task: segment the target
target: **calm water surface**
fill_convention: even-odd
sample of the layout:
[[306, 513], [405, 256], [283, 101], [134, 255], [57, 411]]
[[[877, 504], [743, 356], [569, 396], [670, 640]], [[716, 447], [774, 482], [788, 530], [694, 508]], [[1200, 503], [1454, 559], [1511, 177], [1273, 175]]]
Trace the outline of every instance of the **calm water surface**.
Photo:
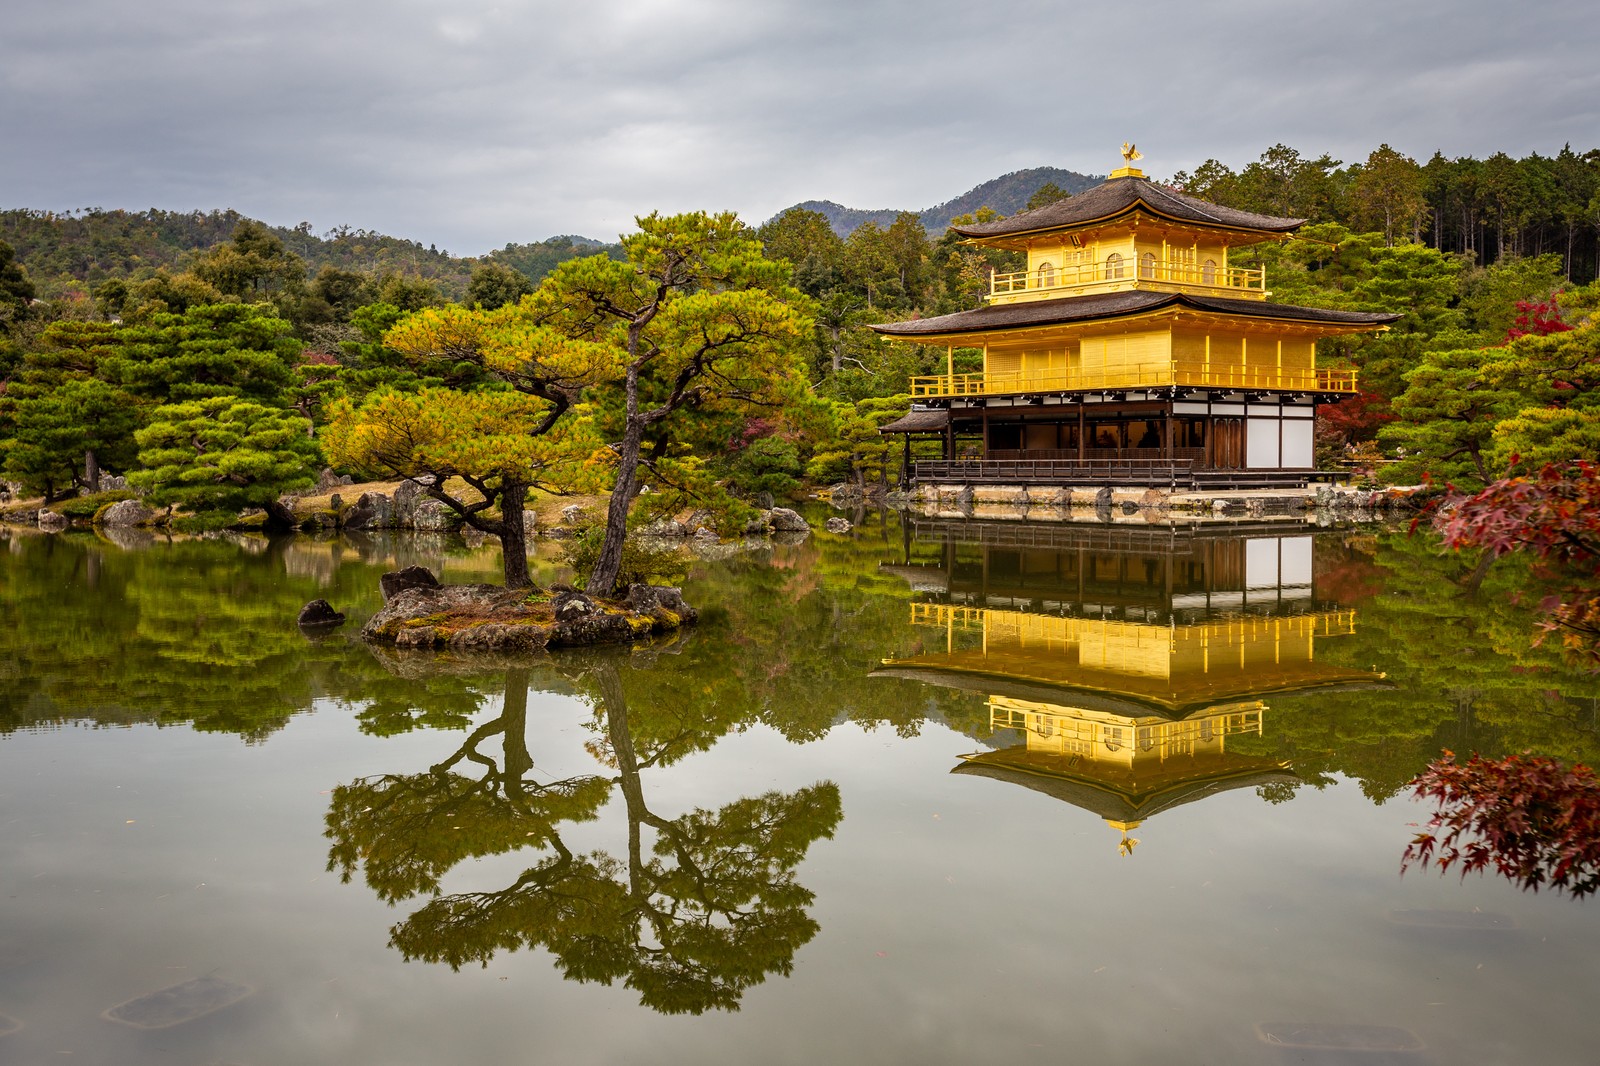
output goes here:
[[[1401, 852], [1426, 814], [1403, 786], [1442, 750], [1541, 753], [1595, 762], [1600, 684], [1534, 648], [1513, 565], [1466, 594], [1461, 565], [1402, 535], [1270, 527], [1243, 531], [1087, 526], [1056, 529], [904, 522], [891, 513], [840, 534], [696, 565], [685, 591], [708, 615], [696, 632], [656, 647], [507, 662], [376, 654], [353, 639], [384, 570], [418, 561], [457, 581], [493, 578], [497, 555], [446, 539], [127, 542], [0, 531], [0, 1064], [579, 1062], [1592, 1063], [1599, 1029], [1588, 1002], [1600, 976], [1600, 924], [1594, 904], [1520, 890], [1495, 878], [1398, 874]], [[319, 596], [352, 613], [348, 628], [312, 641], [292, 624], [300, 604]], [[1310, 1052], [1273, 1041], [1305, 1041], [1415, 1042], [1420, 1051]], [[249, 994], [220, 1010], [180, 1020], [201, 987]]]

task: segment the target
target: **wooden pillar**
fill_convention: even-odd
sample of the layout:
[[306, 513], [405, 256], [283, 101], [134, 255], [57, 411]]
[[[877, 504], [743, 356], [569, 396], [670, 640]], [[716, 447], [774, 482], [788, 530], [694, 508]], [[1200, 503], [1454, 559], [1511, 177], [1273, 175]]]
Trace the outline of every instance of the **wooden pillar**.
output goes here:
[[909, 482], [911, 461], [911, 435], [908, 431], [904, 436], [902, 468], [900, 478], [900, 487], [905, 488]]
[[1176, 489], [1175, 423], [1173, 409], [1174, 403], [1170, 400], [1166, 402], [1164, 443], [1165, 457], [1169, 465], [1169, 489]]
[[953, 461], [955, 457], [955, 450], [953, 410], [951, 410], [946, 424], [944, 455], [945, 461]]
[[1078, 461], [1083, 461], [1086, 457], [1086, 446], [1085, 437], [1086, 429], [1085, 406], [1081, 400], [1078, 405]]

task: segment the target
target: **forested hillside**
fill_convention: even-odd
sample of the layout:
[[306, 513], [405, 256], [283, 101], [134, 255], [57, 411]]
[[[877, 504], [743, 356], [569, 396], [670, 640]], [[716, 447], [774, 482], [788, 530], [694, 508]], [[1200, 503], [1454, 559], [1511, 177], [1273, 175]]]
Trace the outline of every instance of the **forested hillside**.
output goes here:
[[[138, 211], [93, 209], [64, 213], [14, 209], [0, 212], [0, 234], [45, 296], [71, 292], [75, 283], [91, 288], [107, 280], [139, 278], [159, 269], [178, 273], [191, 267], [197, 254], [227, 242], [243, 222], [254, 222], [236, 211], [178, 212], [153, 209]], [[324, 267], [379, 277], [396, 276], [427, 281], [445, 298], [461, 299], [466, 293], [474, 267], [482, 260], [503, 263], [537, 281], [562, 260], [618, 247], [587, 238], [563, 235], [532, 243], [510, 244], [479, 259], [459, 257], [410, 240], [342, 226], [316, 236], [307, 222], [290, 228], [258, 224], [281, 241], [286, 251], [299, 257], [313, 276]]]

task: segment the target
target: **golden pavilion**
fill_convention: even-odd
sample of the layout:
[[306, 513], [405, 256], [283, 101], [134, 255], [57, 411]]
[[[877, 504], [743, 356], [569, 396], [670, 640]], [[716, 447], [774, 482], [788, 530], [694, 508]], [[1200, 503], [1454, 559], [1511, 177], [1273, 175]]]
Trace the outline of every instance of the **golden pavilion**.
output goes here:
[[1174, 531], [1141, 533], [1113, 551], [1083, 531], [1084, 544], [1073, 550], [1056, 530], [1048, 547], [947, 544], [943, 561], [891, 569], [933, 600], [911, 604], [911, 622], [920, 636], [911, 653], [885, 660], [876, 673], [986, 694], [991, 727], [1022, 732], [1022, 743], [967, 755], [953, 772], [1011, 782], [1090, 811], [1124, 834], [1162, 811], [1231, 789], [1297, 782], [1289, 763], [1255, 739], [1240, 751], [1238, 738], [1260, 738], [1267, 696], [1348, 688], [1386, 687], [1381, 674], [1317, 661], [1318, 643], [1354, 633], [1355, 611], [1319, 596], [1314, 577], [1315, 538], [1308, 535], [1215, 535]]
[[[1316, 408], [1357, 392], [1355, 371], [1317, 368], [1314, 351], [1320, 338], [1385, 329], [1399, 315], [1330, 310], [1270, 302], [1264, 271], [1230, 265], [1232, 248], [1290, 238], [1307, 220], [1266, 216], [1209, 203], [1149, 179], [1131, 163], [1139, 154], [1125, 147], [1125, 164], [1104, 183], [1076, 196], [1000, 220], [954, 227], [968, 242], [1025, 253], [1027, 269], [993, 276], [986, 305], [974, 310], [871, 327], [887, 337], [946, 349], [946, 374], [912, 379], [913, 411], [884, 432], [942, 436], [944, 461], [916, 464], [918, 480], [1072, 484], [1151, 484], [1221, 487], [1303, 484], [1314, 469], [1313, 427]], [[958, 375], [953, 368], [956, 348], [981, 348], [983, 371]]]

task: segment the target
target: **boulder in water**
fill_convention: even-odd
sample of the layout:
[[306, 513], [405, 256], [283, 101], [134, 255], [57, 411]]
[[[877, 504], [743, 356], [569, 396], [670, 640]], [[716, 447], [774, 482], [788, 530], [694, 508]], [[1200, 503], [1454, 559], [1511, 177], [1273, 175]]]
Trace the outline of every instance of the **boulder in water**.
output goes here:
[[137, 500], [123, 500], [109, 505], [101, 510], [96, 518], [97, 524], [103, 527], [116, 528], [126, 528], [147, 525], [156, 517], [156, 512]]
[[307, 603], [301, 610], [296, 621], [302, 627], [330, 628], [342, 624], [346, 617], [343, 613], [336, 611], [326, 599], [317, 599]]
[[440, 583], [435, 575], [426, 568], [413, 564], [398, 571], [383, 574], [380, 578], [380, 587], [386, 604], [402, 591], [413, 588], [440, 588]]
[[771, 509], [767, 516], [772, 529], [776, 532], [809, 532], [810, 526], [803, 517], [791, 509], [778, 507]]

